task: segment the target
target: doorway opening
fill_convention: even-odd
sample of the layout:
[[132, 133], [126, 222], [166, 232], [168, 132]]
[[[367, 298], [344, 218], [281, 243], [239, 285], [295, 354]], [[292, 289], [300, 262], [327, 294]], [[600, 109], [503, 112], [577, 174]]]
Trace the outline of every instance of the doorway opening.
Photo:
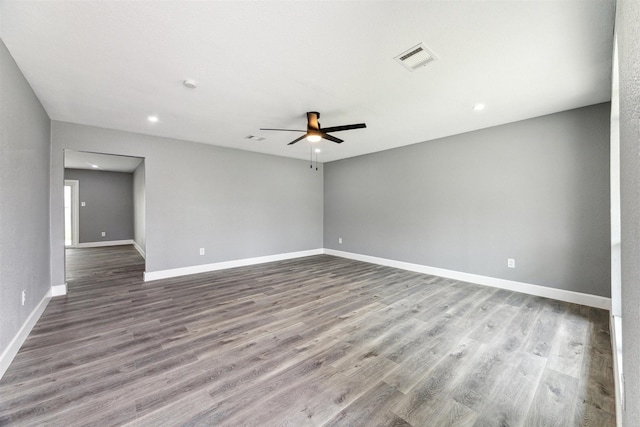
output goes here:
[[[99, 253], [118, 253], [121, 249], [131, 257], [136, 265], [144, 271], [146, 262], [145, 164], [144, 158], [100, 153], [64, 150], [64, 208], [65, 280], [70, 292], [81, 275], [90, 276], [98, 271], [92, 271], [91, 263], [84, 263]], [[119, 269], [128, 263], [115, 256], [112, 268]], [[97, 263], [96, 268], [103, 267]]]

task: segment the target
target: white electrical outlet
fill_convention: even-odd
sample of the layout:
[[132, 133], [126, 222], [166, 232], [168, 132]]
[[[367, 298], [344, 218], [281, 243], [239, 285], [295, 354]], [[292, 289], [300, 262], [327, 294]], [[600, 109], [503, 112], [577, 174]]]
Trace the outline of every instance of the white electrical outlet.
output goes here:
[[23, 290], [21, 296], [22, 305], [24, 306], [25, 305], [26, 297], [26, 290]]
[[205, 248], [200, 248], [199, 253], [201, 255], [205, 255]]
[[515, 259], [513, 259], [509, 258], [507, 261], [508, 268], [515, 268]]
[[338, 242], [340, 244], [342, 244], [342, 239], [343, 238], [339, 237]]
[[86, 206], [86, 202], [82, 201], [84, 202], [81, 202], [81, 206], [84, 207]]
[[101, 236], [104, 237], [106, 236], [106, 232], [102, 231], [104, 232], [101, 232]]

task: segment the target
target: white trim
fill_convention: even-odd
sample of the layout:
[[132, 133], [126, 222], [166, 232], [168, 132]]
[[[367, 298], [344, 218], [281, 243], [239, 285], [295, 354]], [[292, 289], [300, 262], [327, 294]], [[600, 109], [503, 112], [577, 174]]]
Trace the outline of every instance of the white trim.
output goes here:
[[427, 274], [433, 275], [514, 291], [592, 307], [599, 308], [607, 310], [611, 310], [611, 299], [604, 297], [542, 286], [509, 280], [461, 272], [382, 258], [330, 249], [324, 249], [325, 254], [367, 262]]
[[74, 247], [76, 248], [99, 247], [112, 246], [127, 245], [134, 244], [134, 242], [131, 238], [126, 240], [101, 241], [95, 242], [90, 242], [80, 243]]
[[611, 102], [610, 133], [610, 222], [611, 248], [611, 278], [612, 316], [622, 316], [622, 305], [621, 296], [622, 292], [621, 265], [621, 196], [620, 183], [621, 179], [620, 166], [620, 124], [619, 91], [619, 77], [617, 36], [614, 30], [614, 37], [612, 59], [612, 79]]
[[622, 357], [622, 316], [610, 315], [610, 329], [611, 343], [613, 355], [614, 384], [615, 390], [616, 418], [616, 423], [618, 427], [622, 427], [623, 414], [625, 405], [624, 402], [625, 396]]
[[63, 283], [65, 284], [57, 285], [52, 285], [51, 288], [51, 295], [52, 297], [63, 296], [67, 294], [67, 283]]
[[252, 265], [283, 260], [323, 254], [324, 249], [314, 249], [311, 250], [287, 253], [259, 257], [242, 259], [230, 261], [207, 264], [149, 272], [144, 272], [144, 282], [180, 276], [200, 273]]
[[146, 260], [146, 256], [145, 252], [138, 244], [134, 239], [133, 244], [134, 248], [137, 250], [142, 257], [142, 258]]
[[78, 245], [79, 240], [79, 180], [70, 180], [64, 179], [64, 186], [71, 186], [71, 224], [72, 244], [66, 247], [73, 247]]
[[51, 290], [50, 288], [42, 299], [30, 314], [20, 329], [0, 356], [0, 379], [2, 378], [8, 368], [21, 347], [35, 325], [41, 316], [51, 298]]
[[433, 267], [359, 254], [323, 248], [311, 250], [236, 260], [149, 272], [144, 273], [144, 282], [187, 275], [270, 262], [322, 254], [326, 254], [381, 265], [474, 283], [558, 300], [607, 310], [611, 310], [611, 299], [604, 297], [520, 282]]

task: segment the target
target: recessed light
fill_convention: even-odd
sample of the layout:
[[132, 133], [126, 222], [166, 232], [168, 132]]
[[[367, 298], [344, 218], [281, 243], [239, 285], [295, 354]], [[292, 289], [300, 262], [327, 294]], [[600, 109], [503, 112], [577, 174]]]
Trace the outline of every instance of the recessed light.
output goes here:
[[98, 168], [99, 166], [95, 164], [91, 164], [91, 167], [94, 168]]
[[485, 106], [484, 104], [480, 103], [473, 105], [473, 110], [476, 111], [480, 111], [484, 110]]
[[315, 153], [320, 153], [321, 151], [321, 149], [317, 148], [313, 151], [315, 151]]
[[197, 82], [191, 79], [188, 79], [183, 81], [183, 85], [188, 88], [193, 89], [197, 87]]
[[148, 121], [154, 123], [158, 122], [158, 120], [159, 120], [157, 116], [148, 116]]

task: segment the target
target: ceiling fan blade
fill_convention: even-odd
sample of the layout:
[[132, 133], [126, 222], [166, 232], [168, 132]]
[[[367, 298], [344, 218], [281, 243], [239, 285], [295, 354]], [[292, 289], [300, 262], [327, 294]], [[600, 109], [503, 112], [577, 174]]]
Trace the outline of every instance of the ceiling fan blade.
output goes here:
[[324, 132], [334, 132], [348, 130], [355, 129], [366, 128], [366, 124], [364, 123], [358, 123], [360, 124], [356, 124], [337, 126], [320, 129]]
[[324, 132], [322, 132], [321, 136], [323, 138], [336, 143], [341, 143], [344, 141], [340, 139], [328, 134]]
[[299, 130], [287, 129], [269, 128], [261, 128], [258, 130], [275, 131], [284, 131], [301, 132], [306, 132], [306, 130]]
[[308, 135], [304, 134], [306, 135], [303, 135], [287, 144], [287, 145], [291, 145], [294, 144], [299, 141], [305, 138]]

